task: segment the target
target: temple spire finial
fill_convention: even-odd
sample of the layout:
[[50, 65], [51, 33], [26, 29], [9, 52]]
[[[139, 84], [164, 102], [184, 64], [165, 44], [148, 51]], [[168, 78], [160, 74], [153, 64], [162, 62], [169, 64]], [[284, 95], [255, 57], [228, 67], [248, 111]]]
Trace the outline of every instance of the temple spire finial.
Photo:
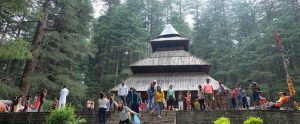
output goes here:
[[164, 37], [172, 37], [177, 36], [181, 37], [181, 36], [177, 31], [171, 24], [167, 24], [164, 29], [159, 36], [159, 38]]

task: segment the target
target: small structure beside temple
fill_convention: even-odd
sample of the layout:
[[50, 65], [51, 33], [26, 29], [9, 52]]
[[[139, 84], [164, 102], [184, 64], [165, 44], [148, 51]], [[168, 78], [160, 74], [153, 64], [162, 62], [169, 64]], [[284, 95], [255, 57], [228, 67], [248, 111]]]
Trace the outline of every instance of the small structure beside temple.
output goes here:
[[[152, 54], [147, 58], [138, 61], [130, 65], [130, 67], [134, 75], [126, 80], [125, 81], [127, 86], [135, 88], [138, 91], [147, 91], [149, 87], [153, 80], [157, 80], [157, 84], [165, 91], [172, 85], [175, 92], [178, 91], [198, 91], [198, 84], [204, 86], [206, 79], [210, 79], [210, 82], [215, 90], [219, 88], [218, 82], [214, 79], [208, 75], [211, 65], [207, 62], [201, 58], [193, 56], [188, 52], [189, 48], [189, 39], [182, 37], [174, 28], [171, 24], [168, 24], [159, 36], [155, 39], [151, 40]], [[111, 91], [116, 91], [120, 85], [116, 85]]]

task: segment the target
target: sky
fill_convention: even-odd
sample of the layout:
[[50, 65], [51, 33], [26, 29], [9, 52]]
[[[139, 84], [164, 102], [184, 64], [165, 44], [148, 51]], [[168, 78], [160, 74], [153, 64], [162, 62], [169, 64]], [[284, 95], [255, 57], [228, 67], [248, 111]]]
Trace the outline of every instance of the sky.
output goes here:
[[[93, 13], [94, 18], [96, 18], [104, 14], [104, 12], [106, 9], [107, 8], [103, 5], [104, 3], [99, 0], [92, 0], [92, 4], [94, 9], [94, 15]], [[190, 14], [185, 14], [185, 23], [186, 21], [191, 29], [193, 27], [194, 19], [193, 21], [193, 16]], [[123, 2], [126, 0], [121, 0], [121, 2]]]

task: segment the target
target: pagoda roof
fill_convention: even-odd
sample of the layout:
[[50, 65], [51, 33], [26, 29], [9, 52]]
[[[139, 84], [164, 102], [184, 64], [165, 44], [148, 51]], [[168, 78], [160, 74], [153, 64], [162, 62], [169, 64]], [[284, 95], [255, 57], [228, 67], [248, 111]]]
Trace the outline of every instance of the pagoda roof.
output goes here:
[[179, 50], [184, 50], [188, 51], [189, 43], [189, 39], [185, 38], [182, 37], [171, 24], [167, 24], [164, 29], [158, 37], [158, 38], [151, 40], [151, 45], [153, 53], [154, 52], [168, 49]]
[[[136, 74], [126, 80], [125, 82], [128, 87], [132, 87], [136, 89], [138, 91], [147, 91], [150, 85], [153, 81], [153, 80], [157, 80], [157, 86], [161, 86], [162, 90], [166, 91], [172, 83], [174, 91], [181, 91], [194, 90], [198, 90], [198, 85], [202, 85], [203, 88], [205, 83], [206, 83], [206, 79], [210, 79], [210, 82], [215, 90], [219, 88], [219, 86], [218, 81], [217, 81], [208, 75], [209, 74], [198, 72], [192, 72], [188, 73], [142, 73]], [[120, 86], [120, 84], [111, 89], [113, 91], [117, 91], [117, 90]], [[225, 86], [225, 89], [229, 89], [229, 88]]]
[[201, 58], [198, 58], [193, 56], [188, 52], [184, 50], [173, 50], [171, 51], [162, 51], [154, 52], [147, 58], [140, 60], [135, 63], [130, 65], [130, 67], [133, 73], [155, 73], [160, 72], [158, 73], [165, 72], [204, 72], [208, 73], [210, 68], [211, 64], [210, 64]]
[[129, 66], [163, 66], [170, 65], [174, 66], [181, 65], [210, 65], [209, 63], [204, 60], [204, 59], [192, 56], [190, 53], [184, 50], [173, 50], [171, 51], [161, 51], [153, 52], [148, 58], [140, 60]]
[[177, 36], [181, 37], [181, 36], [177, 31], [171, 24], [167, 24], [164, 29], [161, 33], [158, 38], [167, 37]]
[[151, 40], [151, 42], [155, 42], [164, 41], [188, 41], [189, 39], [181, 37], [176, 36], [174, 37], [163, 37]]

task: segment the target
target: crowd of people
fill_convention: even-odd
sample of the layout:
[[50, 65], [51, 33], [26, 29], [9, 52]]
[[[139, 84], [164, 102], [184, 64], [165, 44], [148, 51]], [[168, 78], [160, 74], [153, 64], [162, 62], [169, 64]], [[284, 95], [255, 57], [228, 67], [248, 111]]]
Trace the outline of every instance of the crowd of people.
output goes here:
[[[129, 124], [133, 116], [139, 115], [140, 111], [147, 111], [151, 114], [156, 115], [158, 119], [162, 118], [162, 110], [177, 110], [175, 111], [185, 110], [189, 111], [194, 110], [202, 111], [215, 110], [247, 110], [251, 109], [260, 110], [280, 110], [291, 98], [283, 91], [279, 92], [279, 100], [274, 102], [271, 100], [264, 97], [262, 92], [258, 83], [251, 80], [249, 80], [249, 87], [244, 88], [239, 85], [235, 87], [227, 88], [220, 81], [216, 90], [210, 82], [210, 79], [206, 79], [206, 82], [202, 85], [198, 85], [198, 91], [178, 91], [174, 90], [173, 85], [170, 85], [168, 89], [164, 92], [155, 79], [152, 83], [151, 83], [145, 94], [141, 95], [142, 92], [139, 92], [133, 87], [128, 88], [124, 81], [121, 81], [121, 84], [117, 92], [117, 97], [112, 93], [100, 93], [97, 103], [99, 112], [99, 122], [106, 124], [106, 113], [109, 111], [115, 111], [119, 112], [120, 124]], [[42, 89], [34, 98], [34, 102], [32, 103], [32, 96], [15, 96], [13, 99], [11, 104], [4, 107], [0, 103], [0, 111], [15, 112], [41, 112], [43, 109], [44, 101], [47, 94], [47, 89]], [[64, 85], [62, 90], [61, 90], [59, 99], [56, 97], [53, 102], [52, 109], [64, 108], [67, 101], [66, 101], [69, 91]], [[93, 99], [89, 98], [86, 102], [86, 107], [88, 111], [94, 111], [95, 103]]]
[[[45, 103], [45, 99], [47, 95], [48, 91], [46, 88], [44, 88], [39, 91], [39, 92], [34, 98], [34, 100], [32, 100], [32, 96], [29, 95], [25, 96], [22, 95], [18, 96], [14, 96], [11, 101], [8, 101], [0, 104], [0, 112], [41, 112], [45, 109], [50, 109], [48, 108], [43, 108]], [[69, 91], [66, 86], [63, 86], [63, 88], [60, 93], [60, 97], [58, 100], [56, 96], [53, 101], [52, 109], [60, 108], [64, 108], [66, 104], [66, 99], [69, 93]]]
[[[164, 91], [163, 92], [162, 88], [158, 85], [156, 79], [152, 82], [146, 92], [143, 96], [132, 87], [128, 88], [124, 81], [122, 81], [117, 93], [119, 101], [116, 103], [114, 95], [109, 94], [107, 95], [101, 93], [98, 101], [99, 107], [100, 122], [105, 123], [106, 111], [112, 111], [115, 107], [120, 116], [120, 124], [129, 124], [132, 115], [137, 115], [141, 111], [147, 111], [151, 114], [156, 114], [158, 119], [162, 118], [162, 110], [197, 110], [201, 111], [214, 110], [229, 110], [227, 109], [236, 110], [247, 110], [251, 109], [262, 110], [279, 110], [290, 98], [284, 91], [280, 92], [279, 95], [280, 99], [274, 103], [269, 99], [264, 98], [259, 86], [255, 81], [249, 80], [249, 86], [246, 90], [240, 86], [233, 87], [230, 89], [226, 88], [220, 81], [217, 89], [214, 89], [211, 83], [210, 84], [210, 79], [206, 79], [206, 81], [203, 86], [198, 84], [198, 88], [197, 92], [187, 91], [175, 91], [173, 88], [173, 84], [169, 86], [168, 90]], [[252, 95], [252, 101], [250, 99]]]

